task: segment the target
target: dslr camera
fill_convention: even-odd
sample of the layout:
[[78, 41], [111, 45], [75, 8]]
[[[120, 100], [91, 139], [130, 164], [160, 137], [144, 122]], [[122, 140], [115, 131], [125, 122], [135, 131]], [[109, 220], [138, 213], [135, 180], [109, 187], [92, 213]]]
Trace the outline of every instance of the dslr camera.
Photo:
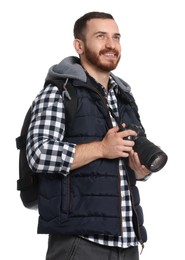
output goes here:
[[123, 139], [130, 140], [131, 140], [135, 142], [135, 144], [133, 148], [136, 153], [137, 151], [141, 164], [142, 164], [148, 169], [152, 172], [156, 172], [163, 168], [164, 167], [166, 163], [168, 158], [166, 154], [157, 146], [151, 142], [146, 138], [146, 135], [142, 127], [134, 124], [130, 124], [124, 128], [120, 129], [120, 131], [129, 130], [127, 129], [134, 130], [137, 134], [137, 136], [128, 136]]

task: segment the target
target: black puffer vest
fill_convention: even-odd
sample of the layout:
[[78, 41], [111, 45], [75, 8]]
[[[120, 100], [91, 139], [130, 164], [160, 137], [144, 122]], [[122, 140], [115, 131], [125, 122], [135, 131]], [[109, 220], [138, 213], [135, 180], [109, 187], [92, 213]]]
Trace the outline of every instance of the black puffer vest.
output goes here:
[[[122, 235], [121, 210], [120, 183], [119, 168], [119, 160], [100, 159], [73, 171], [66, 177], [50, 178], [48, 177], [42, 178], [40, 188], [40, 197], [39, 210], [40, 216], [39, 220], [38, 233], [54, 233], [78, 235], [86, 234], [91, 235], [97, 234], [114, 235]], [[73, 124], [73, 128], [66, 134], [65, 141], [78, 144], [101, 140], [112, 126], [108, 108], [101, 88], [97, 86], [97, 88], [93, 87], [89, 81], [88, 85], [76, 81], [73, 82], [77, 91], [77, 108], [75, 120]], [[143, 216], [141, 207], [139, 205], [140, 200], [138, 190], [135, 185], [136, 181], [134, 173], [127, 165], [125, 167], [127, 174], [133, 208], [133, 218], [134, 228], [138, 239], [141, 243], [145, 242], [147, 238], [145, 229], [143, 225]], [[120, 121], [129, 124], [131, 123], [140, 124], [139, 120], [129, 103], [125, 103], [122, 99], [121, 91], [118, 97], [118, 104], [120, 116]], [[127, 164], [125, 159], [125, 165]]]

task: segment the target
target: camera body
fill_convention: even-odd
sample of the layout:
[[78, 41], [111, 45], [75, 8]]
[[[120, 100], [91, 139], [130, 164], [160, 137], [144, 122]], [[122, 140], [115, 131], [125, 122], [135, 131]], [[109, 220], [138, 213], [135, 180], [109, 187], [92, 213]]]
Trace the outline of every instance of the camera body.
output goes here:
[[142, 164], [148, 169], [152, 172], [156, 172], [163, 168], [164, 167], [166, 163], [168, 158], [166, 154], [157, 146], [146, 138], [146, 135], [143, 128], [140, 126], [133, 124], [131, 124], [120, 130], [123, 131], [128, 129], [133, 130], [137, 133], [137, 136], [128, 136], [123, 139], [130, 140], [131, 140], [135, 142], [135, 144], [133, 148], [136, 153], [137, 151], [141, 164]]

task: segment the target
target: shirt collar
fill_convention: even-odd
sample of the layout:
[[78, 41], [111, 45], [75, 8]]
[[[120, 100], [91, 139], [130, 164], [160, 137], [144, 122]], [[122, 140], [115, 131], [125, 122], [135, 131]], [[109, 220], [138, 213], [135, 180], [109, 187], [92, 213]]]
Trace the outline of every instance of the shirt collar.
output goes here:
[[113, 91], [114, 89], [117, 94], [118, 90], [118, 85], [114, 79], [113, 80], [112, 76], [110, 76], [109, 79], [108, 89], [111, 90], [113, 89]]

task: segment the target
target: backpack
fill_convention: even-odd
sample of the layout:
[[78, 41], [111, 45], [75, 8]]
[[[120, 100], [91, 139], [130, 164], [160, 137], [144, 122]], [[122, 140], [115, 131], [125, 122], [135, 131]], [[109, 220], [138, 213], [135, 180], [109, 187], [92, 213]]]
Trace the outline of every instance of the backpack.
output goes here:
[[[38, 174], [34, 173], [30, 168], [27, 161], [26, 154], [26, 142], [27, 134], [31, 119], [31, 105], [28, 110], [24, 119], [21, 131], [20, 136], [16, 138], [16, 146], [19, 151], [19, 178], [17, 181], [17, 190], [20, 191], [20, 197], [24, 206], [29, 209], [33, 209], [37, 208], [38, 202], [38, 187], [39, 179]], [[75, 87], [73, 87], [72, 83], [66, 79], [47, 79], [44, 85], [44, 89], [47, 85], [51, 84], [58, 87], [58, 89], [63, 98], [64, 105], [65, 109], [66, 121], [66, 131], [72, 128], [73, 121], [75, 116], [77, 102], [76, 91]]]

